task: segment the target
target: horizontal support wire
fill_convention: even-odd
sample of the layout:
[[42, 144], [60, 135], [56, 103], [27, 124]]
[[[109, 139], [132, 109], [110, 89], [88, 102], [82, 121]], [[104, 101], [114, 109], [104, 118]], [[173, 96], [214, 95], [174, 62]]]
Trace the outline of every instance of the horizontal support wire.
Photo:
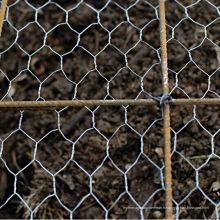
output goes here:
[[[140, 99], [136, 100], [128, 99], [119, 99], [115, 100], [74, 100], [44, 101], [4, 101], [0, 102], [0, 108], [32, 108], [40, 108], [61, 107], [65, 107], [70, 106], [74, 107], [93, 106], [119, 106], [123, 105], [125, 106], [129, 105], [134, 106], [141, 106], [156, 105], [160, 104], [158, 102], [152, 99]], [[172, 105], [206, 105], [204, 104], [211, 105], [219, 105], [220, 103], [220, 99], [218, 98], [212, 98], [208, 99], [172, 99]]]

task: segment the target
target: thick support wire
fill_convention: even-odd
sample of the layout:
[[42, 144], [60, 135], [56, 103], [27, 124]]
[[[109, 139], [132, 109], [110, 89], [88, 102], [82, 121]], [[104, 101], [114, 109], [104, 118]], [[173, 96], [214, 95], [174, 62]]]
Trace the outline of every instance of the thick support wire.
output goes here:
[[[158, 105], [158, 102], [153, 99], [140, 99], [138, 100], [125, 99], [121, 100], [71, 100], [63, 101], [65, 100], [51, 101], [12, 101], [0, 102], [0, 109], [14, 109], [45, 108], [51, 108], [71, 106], [73, 107], [94, 106], [115, 106], [128, 105], [139, 106]], [[167, 103], [163, 106], [164, 110], [164, 143], [165, 151], [164, 149], [165, 171], [165, 176], [166, 198], [166, 219], [173, 219], [172, 194], [172, 178], [171, 155], [171, 143], [170, 120], [170, 105], [171, 104]], [[165, 0], [159, 0], [160, 26], [161, 53], [161, 65], [163, 77], [163, 95], [169, 94], [167, 55], [166, 34], [165, 6]], [[220, 99], [216, 98], [210, 99], [173, 99], [172, 102], [173, 105], [194, 105], [207, 104], [209, 105], [220, 104]], [[7, 0], [2, 0], [0, 11], [0, 35], [1, 37], [3, 23], [6, 9], [7, 5]]]
[[7, 0], [2, 0], [0, 11], [0, 36], [1, 38], [3, 23], [4, 19], [7, 6]]
[[[170, 107], [169, 103], [163, 105], [164, 111], [164, 150], [165, 172], [165, 176], [166, 198], [166, 203], [165, 205], [166, 209], [165, 214], [166, 212], [166, 219], [173, 219], [172, 200], [172, 173], [171, 152], [171, 141], [170, 120]], [[163, 95], [169, 94], [168, 73], [167, 52], [166, 39], [166, 30], [165, 9], [165, 0], [160, 0], [159, 3], [160, 25], [160, 30], [161, 52], [161, 66], [163, 78], [162, 80], [163, 84]]]
[[[8, 109], [15, 110], [19, 109], [44, 108], [60, 108], [69, 106], [74, 107], [81, 107], [86, 106], [90, 107], [94, 106], [125, 106], [129, 105], [134, 106], [145, 106], [158, 105], [158, 102], [152, 99], [141, 99], [137, 100], [127, 99], [118, 99], [116, 100], [74, 100], [42, 101], [4, 101], [0, 102], [0, 109]], [[216, 98], [211, 98], [213, 99], [172, 99], [172, 105], [220, 105], [220, 99]]]

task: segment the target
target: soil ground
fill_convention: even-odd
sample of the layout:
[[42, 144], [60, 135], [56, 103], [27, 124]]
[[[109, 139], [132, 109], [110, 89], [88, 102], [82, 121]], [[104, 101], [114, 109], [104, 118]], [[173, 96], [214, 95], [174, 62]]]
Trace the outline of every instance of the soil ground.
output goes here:
[[[34, 213], [34, 218], [69, 218], [70, 214], [64, 207], [74, 211], [73, 218], [94, 219], [106, 218], [104, 207], [108, 210], [108, 218], [119, 219], [140, 219], [140, 207], [148, 200], [142, 213], [144, 218], [159, 219], [165, 217], [165, 192], [160, 174], [163, 170], [163, 124], [160, 106], [139, 107], [130, 106], [81, 108], [10, 110], [1, 110], [0, 131], [1, 154], [0, 167], [0, 206], [10, 199], [0, 210], [0, 218], [30, 218], [30, 213], [21, 198], [34, 210], [40, 203], [40, 207]], [[76, 8], [78, 1], [56, 0], [42, 7], [48, 1], [21, 1], [9, 0], [10, 11], [3, 27], [3, 35], [0, 41], [1, 62], [0, 85], [0, 100], [59, 100], [80, 99], [136, 99], [162, 95], [161, 73], [159, 56], [160, 52], [159, 26], [157, 0], [142, 1], [131, 7], [136, 1], [114, 0], [105, 8], [106, 1], [86, 0]], [[215, 204], [219, 204], [220, 178], [220, 162], [218, 158], [207, 159], [210, 154], [220, 155], [220, 106], [171, 106], [173, 189], [174, 213], [179, 213], [179, 218], [192, 219], [216, 219]], [[178, 0], [182, 6], [175, 1], [169, 0], [166, 5], [169, 74], [171, 95], [175, 98], [219, 98], [220, 92], [220, 48], [220, 22], [217, 1], [203, 1], [188, 8], [188, 18], [183, 7], [189, 6], [197, 1]], [[68, 10], [68, 25], [54, 26], [66, 22], [66, 10]], [[90, 8], [86, 4], [101, 12], [98, 21], [96, 12]], [[39, 8], [36, 21], [34, 7]], [[77, 34], [82, 33], [77, 47]], [[17, 194], [8, 199], [13, 194], [15, 185]], [[106, 47], [111, 34], [111, 44]], [[126, 18], [125, 11], [130, 7]], [[45, 41], [45, 33], [48, 33]]]

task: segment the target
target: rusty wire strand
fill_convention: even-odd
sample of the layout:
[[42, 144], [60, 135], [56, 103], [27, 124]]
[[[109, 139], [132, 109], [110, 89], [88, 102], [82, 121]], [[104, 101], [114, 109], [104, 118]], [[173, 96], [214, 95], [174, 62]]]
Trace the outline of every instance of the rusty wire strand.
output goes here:
[[4, 19], [7, 6], [7, 0], [2, 0], [0, 11], [0, 38], [2, 33], [3, 23]]
[[[172, 200], [172, 173], [171, 152], [171, 141], [170, 120], [170, 105], [168, 102], [167, 104], [163, 106], [164, 110], [164, 151], [165, 171], [165, 175], [166, 199], [166, 212], [165, 210], [166, 215], [166, 219], [173, 219]], [[167, 55], [166, 34], [166, 30], [165, 9], [165, 2], [164, 0], [160, 0], [159, 3], [160, 25], [160, 30], [161, 52], [161, 66], [163, 78], [162, 80], [163, 84], [163, 95], [169, 94], [168, 73]]]
[[[61, 107], [65, 107], [69, 106], [73, 107], [94, 106], [125, 106], [129, 105], [134, 106], [144, 106], [157, 105], [160, 103], [152, 99], [141, 99], [137, 100], [127, 99], [120, 99], [118, 100], [65, 100], [53, 101], [55, 100], [49, 101], [4, 101], [0, 102], [0, 108], [8, 108], [15, 109], [19, 108], [23, 109], [32, 108], [40, 108]], [[219, 105], [220, 103], [220, 99], [216, 98], [208, 99], [209, 98], [205, 99], [173, 99], [172, 101], [172, 105]]]

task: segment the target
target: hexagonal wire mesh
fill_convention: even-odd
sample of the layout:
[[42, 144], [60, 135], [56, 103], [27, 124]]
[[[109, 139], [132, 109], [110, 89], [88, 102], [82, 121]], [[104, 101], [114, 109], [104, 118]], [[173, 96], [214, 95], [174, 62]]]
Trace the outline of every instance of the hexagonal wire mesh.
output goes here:
[[[163, 130], [162, 121], [166, 115], [150, 98], [162, 96], [161, 51], [159, 36], [159, 6], [157, 1], [134, 0], [130, 1], [92, 0], [71, 1], [45, 0], [36, 1], [30, 0], [9, 0], [0, 45], [1, 60], [0, 65], [0, 99], [6, 107], [5, 101], [40, 101], [57, 100], [56, 104], [48, 104], [57, 108], [47, 111], [30, 109], [26, 110], [1, 113], [2, 117], [0, 124], [1, 159], [0, 217], [5, 218], [28, 218], [163, 218], [165, 211], [164, 157]], [[219, 218], [219, 135], [219, 106], [186, 106], [180, 99], [181, 105], [171, 107], [173, 205], [176, 218]], [[197, 1], [171, 0], [166, 2], [166, 17], [169, 82], [169, 90], [176, 104], [179, 98], [187, 98], [187, 103], [199, 102], [208, 98], [219, 97], [219, 74], [220, 52], [218, 35], [220, 18], [219, 5], [216, 1]], [[82, 102], [80, 110], [69, 106], [69, 101], [59, 106], [59, 100], [105, 100], [92, 107]], [[118, 106], [113, 105], [120, 99], [130, 99]], [[149, 101], [150, 106], [143, 106], [142, 99]], [[103, 105], [112, 99], [111, 106]], [[207, 99], [209, 104], [215, 99]], [[26, 103], [19, 103], [21, 108]]]

